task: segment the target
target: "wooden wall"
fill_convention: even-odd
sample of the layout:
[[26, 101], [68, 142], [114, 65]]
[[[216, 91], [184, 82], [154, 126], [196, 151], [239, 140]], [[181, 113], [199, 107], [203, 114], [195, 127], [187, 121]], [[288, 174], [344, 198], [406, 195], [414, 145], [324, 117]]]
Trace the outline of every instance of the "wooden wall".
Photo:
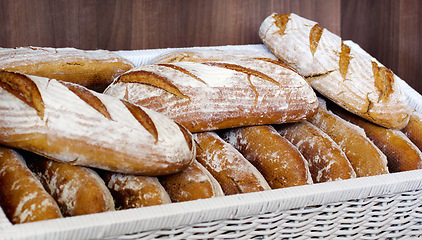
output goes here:
[[422, 75], [421, 60], [422, 46], [421, 42], [422, 4], [419, 0], [245, 0], [0, 0], [0, 47], [31, 46], [72, 47], [84, 49], [143, 49], [196, 46], [207, 46], [261, 43], [258, 34], [258, 29], [262, 21], [273, 12], [282, 13], [294, 12], [304, 17], [317, 21], [324, 27], [346, 39], [350, 39], [358, 43], [366, 50], [410, 84], [413, 88], [422, 93], [422, 83], [418, 78]]

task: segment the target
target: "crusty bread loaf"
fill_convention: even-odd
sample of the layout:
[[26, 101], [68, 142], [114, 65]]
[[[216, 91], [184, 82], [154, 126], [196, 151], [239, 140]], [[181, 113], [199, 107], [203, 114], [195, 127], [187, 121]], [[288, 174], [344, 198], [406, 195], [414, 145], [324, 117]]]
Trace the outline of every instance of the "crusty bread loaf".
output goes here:
[[418, 148], [403, 132], [399, 130], [386, 128], [375, 124], [334, 105], [329, 104], [328, 108], [342, 118], [353, 123], [364, 129], [366, 134], [374, 143], [387, 157], [389, 172], [399, 172], [418, 169], [422, 169], [422, 152]]
[[180, 171], [188, 166], [195, 156], [195, 146], [192, 139], [192, 135], [184, 128], [167, 117], [148, 109], [134, 105], [129, 102], [91, 91], [79, 85], [45, 78], [4, 71], [0, 71], [0, 137], [0, 144], [6, 145], [34, 152], [52, 159], [76, 165], [80, 165], [126, 173], [153, 175], [169, 174]]
[[168, 194], [160, 183], [157, 177], [141, 176], [99, 171], [114, 198], [115, 208], [118, 210], [143, 207], [171, 203], [171, 200]]
[[279, 60], [275, 56], [275, 55], [269, 52], [263, 52], [251, 50], [230, 50], [230, 51], [218, 49], [206, 49], [199, 48], [195, 49], [182, 49], [169, 52], [158, 56], [153, 59], [150, 63], [151, 64], [176, 63], [174, 62], [203, 62], [212, 61], [233, 60], [241, 58], [267, 58], [275, 60]]
[[198, 132], [250, 125], [279, 123], [296, 121], [308, 118], [314, 114], [318, 105], [315, 93], [301, 76], [277, 61], [266, 59], [239, 59], [234, 61], [197, 63], [185, 62], [170, 64], [157, 64], [140, 66], [120, 76], [106, 89], [105, 93], [154, 110], [164, 114], [184, 126], [192, 132]]
[[21, 155], [15, 151], [4, 147], [0, 147], [0, 205], [11, 222], [15, 224], [51, 219], [60, 218], [62, 217], [59, 207], [53, 198], [49, 195], [35, 175], [30, 171]]
[[422, 150], [422, 114], [414, 109], [411, 114], [409, 120], [408, 125], [403, 129], [402, 130], [409, 139], [421, 150]]
[[83, 50], [72, 48], [25, 47], [19, 47], [17, 48], [0, 48], [0, 69], [5, 70], [23, 73], [24, 74], [33, 75], [76, 83], [96, 91], [101, 92], [112, 82], [114, 78], [126, 71], [134, 67], [133, 63], [123, 58], [112, 52], [105, 50]]
[[357, 177], [361, 177], [384, 174], [388, 173], [387, 160], [386, 156], [373, 143], [366, 135], [363, 129], [339, 117], [327, 109], [325, 100], [321, 98], [319, 99], [320, 105], [317, 113], [312, 117], [308, 121], [322, 130], [335, 141], [346, 155], [356, 173]]
[[309, 169], [314, 183], [334, 181], [346, 179], [355, 178], [356, 174], [345, 154], [335, 142], [326, 134], [321, 130], [312, 124], [306, 121], [288, 124], [283, 124], [275, 126], [276, 130], [283, 136], [295, 145], [309, 163]]
[[93, 170], [85, 167], [72, 165], [65, 163], [58, 162], [47, 159], [41, 156], [29, 153], [22, 153], [25, 159], [29, 168], [34, 172], [49, 194], [55, 199], [59, 206], [63, 216], [76, 216], [111, 211], [115, 211], [113, 197], [100, 176]]
[[301, 17], [295, 14], [280, 15], [273, 13], [263, 21], [259, 30], [260, 37], [264, 43], [279, 59], [298, 71], [311, 85], [317, 91], [349, 111], [377, 124], [390, 128], [401, 129], [407, 125], [410, 110], [406, 98], [397, 82], [399, 78], [389, 69], [385, 67], [355, 44], [344, 43], [340, 37], [321, 27], [315, 22]]
[[269, 190], [270, 187], [265, 179], [259, 171], [238, 151], [231, 145], [223, 140], [214, 132], [205, 132], [194, 134], [194, 139], [197, 145], [197, 153], [196, 160], [204, 166], [214, 177], [219, 183], [225, 194], [225, 195], [229, 195], [241, 193], [255, 192]]
[[221, 137], [236, 148], [240, 152], [259, 170], [273, 189], [310, 184], [312, 184], [312, 180], [307, 163], [299, 151], [291, 143], [281, 136], [276, 131], [272, 126], [265, 125], [263, 126], [252, 126], [233, 129], [229, 129], [221, 132]]
[[159, 177], [160, 182], [169, 195], [172, 202], [180, 202], [224, 196], [224, 193], [221, 187], [217, 181], [208, 171], [205, 167], [201, 165], [198, 161], [194, 160], [188, 168], [181, 172], [169, 175]]

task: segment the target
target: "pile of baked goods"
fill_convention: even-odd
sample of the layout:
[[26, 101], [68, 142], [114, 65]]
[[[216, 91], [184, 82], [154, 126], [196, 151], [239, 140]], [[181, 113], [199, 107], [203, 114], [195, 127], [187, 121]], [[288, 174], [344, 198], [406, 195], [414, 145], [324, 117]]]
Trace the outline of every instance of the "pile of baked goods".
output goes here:
[[283, 15], [273, 14], [264, 20], [259, 30], [259, 36], [271, 52], [198, 51], [176, 51], [159, 56], [151, 64], [138, 66], [111, 52], [103, 50], [87, 51], [70, 48], [57, 49], [28, 47], [0, 49], [0, 159], [0, 205], [12, 223], [20, 223], [193, 200], [376, 175], [422, 168], [421, 115], [409, 107], [405, 96], [397, 83], [397, 76], [360, 48], [349, 45], [336, 35], [321, 27], [317, 23], [293, 14]]

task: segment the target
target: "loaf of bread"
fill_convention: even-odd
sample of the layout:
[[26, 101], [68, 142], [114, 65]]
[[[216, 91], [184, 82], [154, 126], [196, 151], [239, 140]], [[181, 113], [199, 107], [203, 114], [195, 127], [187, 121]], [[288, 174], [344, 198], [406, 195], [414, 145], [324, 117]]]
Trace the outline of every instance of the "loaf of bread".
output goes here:
[[100, 172], [114, 199], [116, 210], [135, 208], [171, 203], [171, 200], [168, 194], [160, 183], [157, 177], [141, 176], [101, 171]]
[[384, 66], [355, 44], [344, 43], [341, 38], [322, 27], [317, 23], [294, 14], [280, 15], [274, 13], [266, 18], [262, 23], [259, 30], [259, 36], [267, 47], [282, 61], [288, 64], [306, 79], [314, 89], [337, 104], [351, 112], [377, 124], [390, 128], [401, 129], [407, 125], [410, 109], [405, 96], [397, 83], [399, 79], [392, 71]]
[[204, 63], [181, 62], [170, 64], [157, 64], [140, 66], [120, 76], [106, 89], [105, 93], [160, 112], [186, 127], [190, 132], [198, 132], [243, 126], [279, 123], [296, 121], [306, 119], [314, 114], [318, 106], [317, 99], [315, 93], [306, 81], [297, 73], [277, 61], [269, 59], [239, 59], [235, 61], [208, 62]]
[[197, 145], [197, 153], [196, 160], [204, 166], [214, 177], [219, 183], [225, 194], [226, 195], [262, 191], [271, 189], [267, 182], [260, 172], [238, 151], [231, 145], [223, 140], [214, 132], [204, 132], [200, 133], [194, 134], [194, 139]]
[[0, 205], [11, 222], [14, 224], [38, 221], [50, 219], [61, 218], [62, 216], [59, 207], [53, 198], [48, 193], [34, 174], [30, 171], [21, 155], [12, 149], [0, 147]]
[[421, 150], [422, 150], [422, 114], [414, 109], [411, 114], [407, 126], [403, 129], [402, 130], [409, 139]]
[[192, 139], [192, 135], [185, 128], [159, 113], [110, 96], [91, 91], [79, 85], [45, 78], [4, 71], [0, 71], [0, 127], [0, 144], [31, 151], [55, 160], [72, 164], [85, 166], [126, 173], [150, 175], [158, 175], [169, 174], [183, 170], [189, 165], [194, 158], [196, 149]]
[[269, 52], [265, 52], [250, 50], [230, 50], [230, 51], [218, 49], [210, 49], [196, 48], [198, 49], [185, 50], [183, 49], [169, 52], [158, 56], [153, 59], [149, 64], [160, 64], [180, 62], [204, 62], [211, 61], [234, 60], [244, 58], [266, 58], [275, 60], [279, 60], [275, 56], [275, 55]]
[[313, 183], [309, 170], [308, 164], [297, 148], [284, 138], [271, 126], [267, 125], [261, 126], [252, 126], [226, 130], [219, 133], [224, 140], [233, 146], [260, 171], [272, 189], [311, 184]]
[[0, 48], [0, 69], [17, 72], [25, 74], [38, 76], [76, 83], [96, 91], [101, 92], [112, 82], [114, 78], [126, 71], [134, 67], [134, 64], [114, 53], [106, 50], [83, 50], [72, 48], [58, 48], [36, 47], [20, 47], [16, 48]]
[[394, 129], [387, 128], [377, 125], [347, 111], [335, 105], [327, 104], [329, 109], [342, 118], [355, 124], [364, 129], [366, 134], [373, 142], [387, 157], [389, 172], [399, 172], [418, 169], [422, 169], [422, 152], [402, 131]]
[[25, 159], [29, 168], [34, 172], [47, 191], [55, 200], [58, 204], [64, 217], [83, 215], [111, 211], [115, 211], [113, 197], [100, 176], [93, 170], [85, 167], [72, 165], [65, 163], [58, 162], [50, 160], [38, 155], [30, 153], [22, 153]]
[[356, 174], [351, 164], [344, 153], [340, 148], [330, 137], [317, 127], [307, 121], [306, 121], [296, 123], [282, 124], [275, 127], [278, 132], [296, 146], [308, 162], [309, 164], [309, 169], [314, 183], [328, 182], [333, 181], [355, 178]]
[[181, 172], [169, 175], [159, 177], [160, 182], [169, 195], [172, 202], [182, 202], [200, 199], [204, 199], [224, 196], [224, 193], [221, 187], [217, 181], [208, 171], [205, 167], [198, 162], [199, 161], [194, 160], [192, 164], [188, 168]]
[[356, 173], [357, 177], [361, 177], [384, 174], [388, 173], [387, 160], [386, 156], [374, 144], [366, 135], [363, 129], [339, 117], [327, 109], [325, 100], [321, 98], [319, 99], [320, 105], [317, 113], [312, 117], [308, 121], [316, 126], [330, 136], [338, 145], [347, 157]]

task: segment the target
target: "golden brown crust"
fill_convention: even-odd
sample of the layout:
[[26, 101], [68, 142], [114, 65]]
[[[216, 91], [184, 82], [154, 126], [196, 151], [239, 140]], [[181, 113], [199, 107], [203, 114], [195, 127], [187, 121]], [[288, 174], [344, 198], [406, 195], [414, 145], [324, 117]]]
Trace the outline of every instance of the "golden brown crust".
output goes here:
[[109, 51], [103, 50], [82, 50], [71, 48], [54, 48], [32, 47], [22, 47], [18, 48], [0, 48], [0, 61], [1, 69], [10, 71], [19, 72], [25, 74], [33, 75], [76, 83], [101, 93], [113, 80], [116, 77], [124, 72], [129, 70], [134, 67], [133, 63]]
[[221, 133], [222, 138], [233, 146], [258, 169], [267, 181], [272, 189], [280, 188], [303, 185], [312, 183], [307, 162], [296, 148], [284, 138], [278, 134], [274, 128], [270, 126], [265, 125], [263, 126], [254, 126], [230, 129]]
[[194, 160], [188, 168], [181, 172], [170, 175], [163, 176], [159, 177], [160, 182], [169, 195], [172, 202], [180, 202], [224, 196], [223, 190], [222, 190], [220, 185], [204, 166], [201, 165], [198, 161]]
[[62, 212], [63, 216], [74, 216], [111, 211], [115, 211], [113, 199], [103, 180], [99, 177], [97, 173], [90, 169], [79, 166], [75, 166], [46, 159], [43, 157], [28, 153], [24, 155], [29, 167], [38, 177], [45, 188], [57, 202]]
[[421, 150], [422, 150], [422, 114], [416, 111], [413, 111], [410, 116], [408, 125], [403, 129], [402, 130], [411, 141]]
[[355, 170], [357, 177], [360, 177], [384, 174], [388, 173], [387, 160], [386, 156], [378, 149], [366, 135], [363, 129], [341, 118], [334, 114], [326, 108], [325, 101], [321, 99], [319, 108], [317, 114], [307, 121], [310, 122], [322, 130], [334, 140], [340, 147], [346, 155]]
[[223, 140], [214, 132], [206, 132], [202, 133], [198, 133], [194, 135], [195, 142], [197, 143], [197, 153], [196, 160], [200, 163], [210, 172], [219, 183], [226, 195], [262, 191], [271, 189], [270, 187], [260, 172], [232, 146]]
[[22, 156], [15, 151], [4, 147], [0, 147], [0, 205], [11, 222], [15, 224], [20, 223], [31, 222], [58, 218], [62, 217], [59, 207], [52, 197], [48, 194], [34, 174], [28, 169]]
[[389, 172], [398, 172], [418, 169], [422, 169], [422, 153], [415, 144], [411, 142], [409, 138], [405, 134], [399, 130], [386, 128], [370, 122], [334, 105], [330, 105], [329, 109], [344, 119], [353, 123], [364, 129], [366, 134], [381, 151], [387, 156]]
[[315, 183], [334, 181], [345, 179], [355, 178], [356, 174], [353, 169], [349, 161], [338, 145], [327, 135], [321, 130], [307, 121], [302, 122], [275, 126], [277, 131], [296, 146], [308, 162], [311, 175], [314, 182]]
[[149, 206], [167, 204], [172, 202], [168, 194], [160, 183], [157, 177], [140, 176], [108, 172], [100, 173], [113, 196], [116, 209], [118, 210], [144, 207]]

